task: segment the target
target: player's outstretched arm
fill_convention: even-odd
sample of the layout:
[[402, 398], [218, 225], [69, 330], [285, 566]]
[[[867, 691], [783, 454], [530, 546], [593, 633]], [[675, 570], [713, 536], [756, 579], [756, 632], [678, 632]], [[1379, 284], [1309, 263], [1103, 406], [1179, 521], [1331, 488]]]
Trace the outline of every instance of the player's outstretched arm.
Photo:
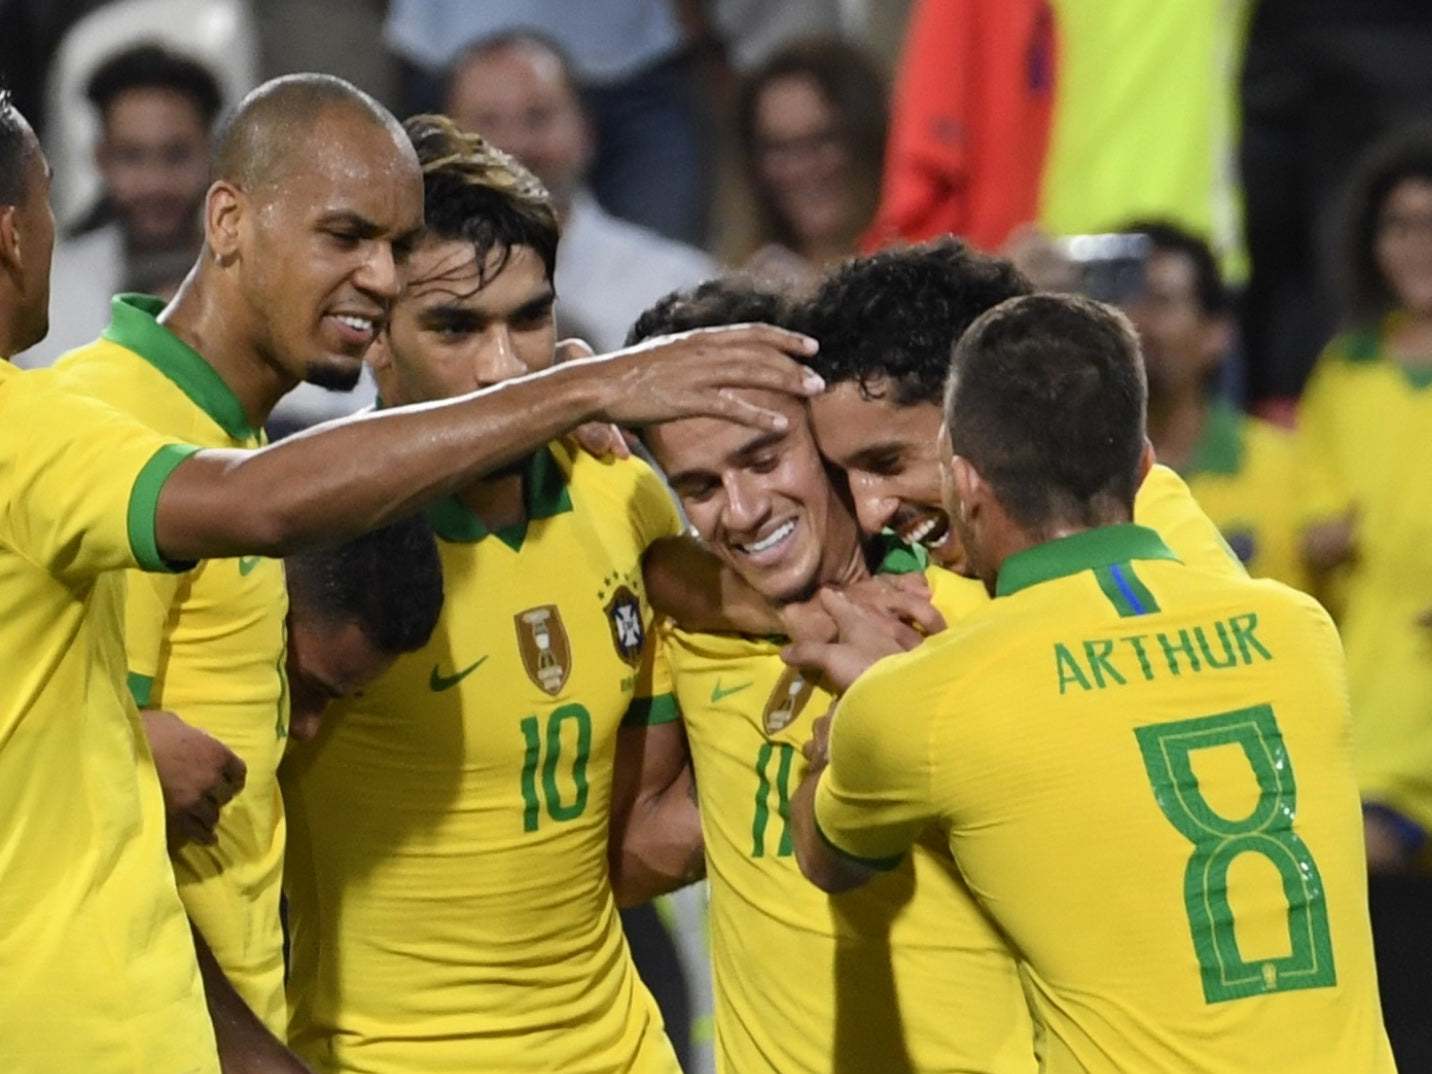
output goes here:
[[201, 934], [191, 925], [208, 1008], [213, 1025], [223, 1074], [312, 1074], [309, 1068], [267, 1029], [263, 1022], [251, 1011], [227, 979]]
[[809, 397], [824, 388], [821, 379], [791, 357], [811, 355], [816, 345], [806, 337], [764, 324], [699, 330], [657, 339], [611, 355], [574, 361], [453, 400], [368, 414], [320, 427], [257, 452], [201, 451], [177, 466], [158, 495], [156, 534], [160, 553], [173, 562], [247, 554], [281, 556], [319, 542], [346, 539], [385, 524], [521, 458], [587, 421], [639, 425], [700, 415], [725, 418], [763, 428], [784, 428], [786, 417], [746, 402], [735, 391], [749, 387]]
[[828, 767], [828, 748], [831, 713], [816, 720], [813, 729], [813, 739], [803, 747], [809, 766], [790, 804], [795, 854], [802, 873], [820, 889], [830, 894], [837, 894], [863, 885], [875, 876], [876, 872], [837, 854], [820, 835], [814, 817], [815, 794], [821, 773]]
[[614, 773], [609, 855], [611, 881], [618, 907], [636, 906], [700, 879], [705, 873], [704, 846], [693, 769], [682, 723], [674, 721], [658, 725], [623, 727], [619, 733]]

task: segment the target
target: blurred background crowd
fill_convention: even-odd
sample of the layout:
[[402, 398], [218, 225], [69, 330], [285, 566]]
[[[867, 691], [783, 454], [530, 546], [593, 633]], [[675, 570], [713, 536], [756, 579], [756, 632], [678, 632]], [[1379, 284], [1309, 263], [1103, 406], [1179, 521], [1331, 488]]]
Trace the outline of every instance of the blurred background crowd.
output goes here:
[[[18, 360], [40, 366], [103, 331], [114, 292], [172, 293], [196, 255], [211, 136], [226, 107], [263, 78], [302, 69], [337, 73], [372, 93], [400, 116], [440, 110], [516, 155], [548, 185], [564, 229], [556, 277], [562, 331], [603, 350], [618, 347], [636, 315], [663, 293], [733, 268], [801, 289], [849, 254], [949, 232], [1013, 258], [1042, 287], [1084, 291], [1124, 306], [1144, 339], [1151, 386], [1150, 432], [1162, 459], [1180, 471], [1249, 570], [1314, 592], [1338, 617], [1348, 652], [1387, 1018], [1405, 1070], [1432, 1070], [1432, 1012], [1420, 983], [1432, 961], [1425, 867], [1432, 821], [1432, 62], [1432, 7], [1424, 0], [474, 0], [0, 0], [0, 75], [40, 134], [55, 169], [54, 201], [64, 234], [56, 252], [50, 338]], [[372, 387], [341, 396], [305, 384], [275, 414], [276, 434], [367, 405]]]

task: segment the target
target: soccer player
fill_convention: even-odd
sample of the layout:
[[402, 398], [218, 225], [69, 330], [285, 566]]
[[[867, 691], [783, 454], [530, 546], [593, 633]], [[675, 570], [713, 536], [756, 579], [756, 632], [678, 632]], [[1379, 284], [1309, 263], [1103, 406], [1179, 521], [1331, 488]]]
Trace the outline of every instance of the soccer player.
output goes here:
[[[587, 420], [643, 421], [714, 410], [775, 428], [785, 419], [722, 395], [723, 387], [769, 384], [803, 394], [819, 388], [779, 353], [809, 349], [797, 336], [758, 327], [668, 341], [644, 352], [591, 360], [444, 405], [365, 417], [255, 452], [194, 448], [65, 389], [51, 371], [22, 373], [0, 362], [0, 629], [16, 672], [0, 691], [0, 805], [7, 819], [0, 845], [0, 963], [8, 969], [0, 998], [0, 1067], [44, 1074], [219, 1070], [215, 1034], [240, 1050], [234, 1061], [264, 1062], [274, 1072], [300, 1069], [272, 1044], [211, 961], [204, 958], [204, 983], [165, 852], [162, 797], [125, 677], [120, 569], [176, 570], [205, 557], [284, 554], [321, 541], [348, 538], [393, 520]], [[32, 130], [8, 101], [0, 96], [0, 356], [16, 353], [45, 335], [54, 224], [48, 201], [49, 169]], [[239, 196], [224, 216], [237, 235], [219, 254], [228, 267], [253, 252], [262, 225]], [[411, 185], [397, 188], [403, 235], [420, 222], [421, 183], [415, 159], [399, 152], [392, 165]], [[367, 222], [357, 242], [364, 256], [392, 272], [392, 234]], [[332, 331], [296, 314], [288, 329], [298, 336]]]
[[[673, 885], [690, 872], [685, 856], [702, 845], [683, 842], [699, 805], [710, 890], [710, 936], [715, 988], [715, 1044], [718, 1069], [744, 1073], [825, 1074], [838, 1070], [1034, 1072], [1034, 1036], [1014, 959], [938, 845], [918, 849], [902, 866], [858, 893], [831, 899], [804, 882], [793, 858], [788, 803], [806, 768], [799, 748], [833, 700], [827, 685], [782, 663], [780, 639], [680, 630], [667, 623], [660, 628], [648, 690], [659, 698], [670, 691], [678, 704], [664, 713], [679, 723], [623, 729], [619, 749], [643, 757], [641, 782], [618, 789], [613, 814], [613, 859], [618, 896], [631, 902]], [[851, 510], [826, 471], [801, 403], [761, 398], [792, 418], [788, 432], [764, 435], [727, 422], [696, 419], [651, 426], [643, 435], [700, 537], [726, 566], [776, 606], [808, 598], [819, 586], [845, 587], [882, 572], [920, 571], [927, 557], [889, 536], [865, 548]], [[632, 339], [716, 324], [782, 320], [780, 299], [739, 281], [714, 281], [662, 300], [635, 324]], [[927, 571], [935, 605], [951, 623], [986, 604], [979, 583], [933, 566]]]
[[[812, 401], [811, 415], [822, 454], [845, 470], [862, 528], [870, 536], [889, 528], [908, 542], [924, 544], [936, 562], [957, 570], [966, 568], [964, 553], [942, 505], [936, 445], [950, 349], [974, 319], [1000, 301], [1030, 292], [1029, 283], [1006, 261], [979, 253], [956, 240], [945, 239], [853, 259], [832, 273], [797, 314], [796, 323], [822, 341], [820, 356], [812, 361], [831, 389]], [[1185, 561], [1241, 572], [1235, 558], [1174, 471], [1156, 465], [1139, 489], [1135, 511], [1139, 521], [1156, 530]]]
[[1391, 1072], [1395, 1067], [1382, 1024], [1372, 954], [1343, 662], [1336, 630], [1317, 602], [1288, 588], [1182, 564], [1156, 532], [1130, 522], [1146, 466], [1144, 378], [1137, 341], [1122, 315], [1081, 298], [1040, 295], [1008, 301], [975, 322], [954, 352], [941, 446], [947, 509], [972, 569], [995, 598], [990, 607], [913, 651], [879, 663], [854, 683], [811, 746], [811, 770], [792, 801], [795, 850], [804, 873], [828, 892], [855, 887], [894, 867], [931, 828], [943, 836], [975, 895], [1025, 962], [1036, 1022], [1043, 1026], [1042, 1071]]
[[[574, 1070], [675, 1074], [677, 1064], [654, 1001], [637, 977], [621, 931], [606, 866], [608, 820], [619, 726], [659, 716], [666, 701], [634, 699], [648, 616], [640, 559], [650, 542], [681, 530], [674, 506], [657, 476], [640, 459], [598, 460], [554, 439], [438, 503], [427, 513], [440, 540], [447, 601], [434, 639], [356, 697], [336, 706], [331, 732], [292, 754], [285, 776], [285, 798], [293, 820], [286, 880], [293, 933], [290, 1042], [318, 1071], [431, 1072]], [[409, 403], [446, 398], [549, 367], [556, 357], [552, 276], [559, 234], [550, 201], [535, 178], [511, 158], [439, 117], [414, 117], [406, 125], [425, 171], [427, 230], [411, 258], [407, 287], [372, 358], [384, 401]]]

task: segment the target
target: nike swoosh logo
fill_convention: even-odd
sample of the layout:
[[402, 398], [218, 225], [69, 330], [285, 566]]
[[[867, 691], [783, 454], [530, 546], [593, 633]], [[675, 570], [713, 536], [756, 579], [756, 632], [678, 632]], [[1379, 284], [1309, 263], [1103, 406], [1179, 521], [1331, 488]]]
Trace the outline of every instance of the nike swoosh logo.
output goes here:
[[735, 694], [745, 690], [752, 686], [753, 682], [749, 681], [723, 690], [719, 678], [713, 689], [711, 696], [711, 702], [715, 703]]
[[480, 666], [487, 658], [486, 654], [472, 664], [451, 676], [444, 676], [440, 674], [439, 667], [435, 664], [432, 669], [429, 682], [430, 688], [433, 692], [442, 692], [455, 686]]
[[239, 558], [239, 571], [242, 576], [248, 576], [261, 562], [264, 557], [258, 556], [243, 556]]

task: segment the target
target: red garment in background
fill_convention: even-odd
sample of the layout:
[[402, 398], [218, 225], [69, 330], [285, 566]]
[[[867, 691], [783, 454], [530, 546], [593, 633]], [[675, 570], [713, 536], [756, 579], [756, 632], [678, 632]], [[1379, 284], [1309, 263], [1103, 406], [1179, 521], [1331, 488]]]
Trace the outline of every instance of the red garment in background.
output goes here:
[[1048, 144], [1054, 98], [1056, 51], [1054, 17], [1048, 0], [916, 0], [895, 85], [881, 201], [875, 221], [861, 241], [866, 251], [901, 241], [918, 241], [949, 232], [989, 251], [998, 250], [1014, 228], [1037, 219], [1041, 177]]

